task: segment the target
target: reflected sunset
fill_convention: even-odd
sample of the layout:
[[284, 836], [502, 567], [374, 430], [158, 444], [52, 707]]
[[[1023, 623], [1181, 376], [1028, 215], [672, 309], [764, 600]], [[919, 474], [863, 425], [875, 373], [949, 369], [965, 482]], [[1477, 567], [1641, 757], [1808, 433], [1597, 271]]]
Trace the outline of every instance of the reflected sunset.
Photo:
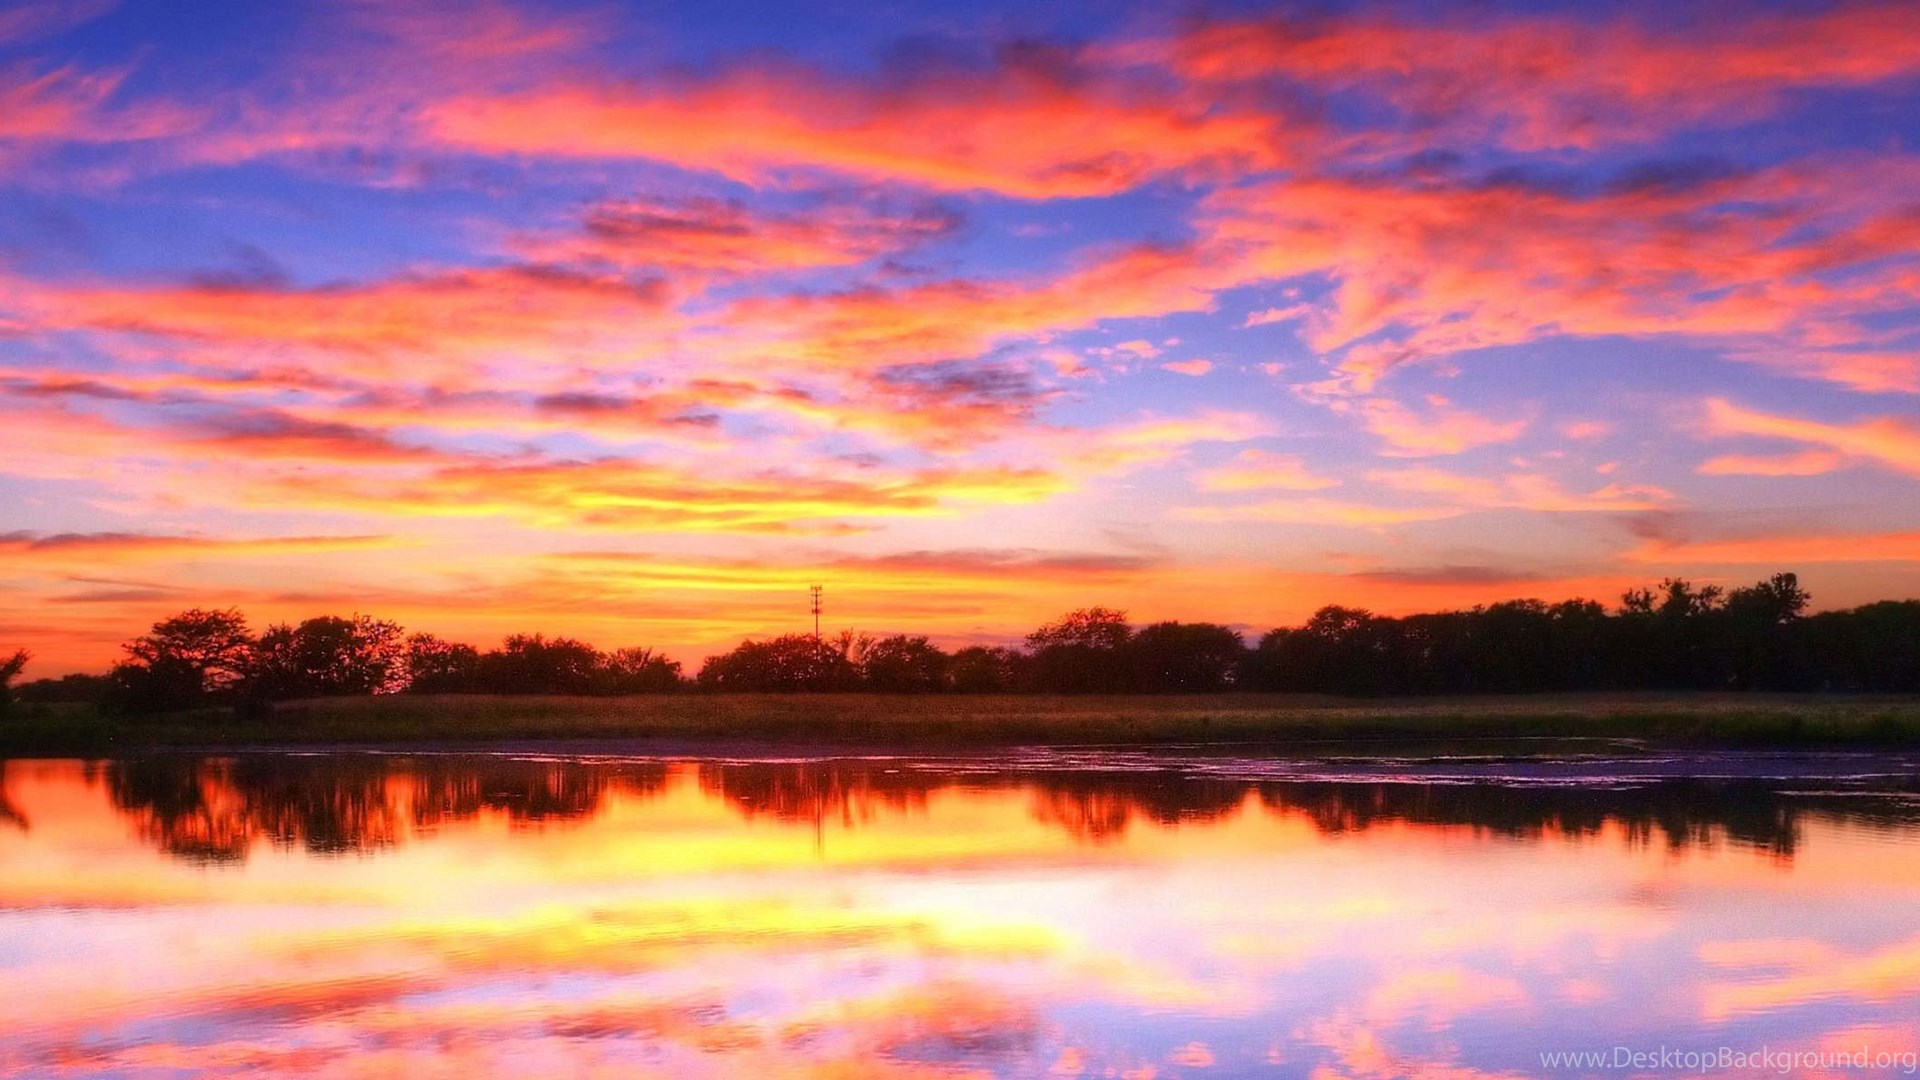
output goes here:
[[1338, 761], [1290, 781], [1219, 780], [1220, 758], [1155, 768], [1036, 758], [1023, 768], [963, 760], [674, 761], [315, 755], [8, 764], [0, 908], [9, 996], [0, 1005], [0, 1064], [34, 1074], [282, 1071], [341, 1076], [520, 1072], [647, 1075], [1533, 1075], [1538, 1051], [1629, 1044], [1817, 1046], [1830, 1039], [1911, 1051], [1920, 945], [1905, 914], [1920, 896], [1920, 815], [1909, 780], [1671, 781], [1600, 793], [1556, 786], [1356, 782], [1329, 779]]

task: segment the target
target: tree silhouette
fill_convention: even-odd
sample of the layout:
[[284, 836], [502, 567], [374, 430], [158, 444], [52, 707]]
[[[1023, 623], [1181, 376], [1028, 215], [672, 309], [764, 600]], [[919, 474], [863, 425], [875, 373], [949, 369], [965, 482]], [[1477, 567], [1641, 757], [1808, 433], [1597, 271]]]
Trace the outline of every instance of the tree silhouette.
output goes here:
[[585, 695], [595, 691], [601, 665], [601, 656], [592, 646], [574, 639], [561, 637], [549, 639], [540, 634], [508, 636], [501, 649], [481, 655], [478, 667], [478, 680], [482, 689], [496, 693], [535, 693]]
[[1784, 689], [1802, 681], [1792, 654], [1793, 624], [1801, 618], [1810, 600], [1793, 573], [1780, 573], [1750, 587], [1734, 589], [1727, 594], [1723, 610], [1723, 660], [1729, 684], [1744, 688]]
[[864, 651], [861, 673], [867, 686], [873, 690], [887, 692], [926, 692], [944, 689], [948, 685], [950, 658], [924, 636], [895, 635], [874, 641]]
[[450, 642], [428, 633], [415, 633], [406, 639], [404, 659], [408, 691], [414, 693], [471, 693], [479, 689], [478, 680], [480, 653], [474, 646], [461, 643]]
[[180, 667], [196, 674], [201, 692], [226, 690], [245, 678], [251, 662], [252, 641], [245, 617], [236, 609], [208, 610], [195, 608], [154, 624], [149, 633], [126, 644], [125, 649], [134, 663], [157, 669]]
[[31, 654], [26, 649], [18, 649], [10, 656], [0, 662], [0, 714], [4, 714], [12, 703], [14, 696], [12, 684], [14, 679], [20, 675], [31, 658]]
[[400, 624], [357, 614], [350, 618], [324, 616], [305, 620], [296, 627], [280, 624], [268, 628], [253, 646], [248, 675], [251, 690], [258, 696], [276, 698], [394, 693], [407, 686], [406, 648]]
[[1104, 650], [1117, 649], [1126, 642], [1131, 633], [1125, 612], [1101, 607], [1073, 610], [1055, 622], [1043, 625], [1030, 633], [1026, 639], [1028, 646], [1037, 650], [1055, 646], [1073, 646]]
[[1101, 607], [1073, 610], [1058, 620], [1034, 630], [1026, 638], [1030, 653], [1025, 667], [1033, 689], [1073, 693], [1118, 691], [1127, 687], [1126, 657], [1123, 648], [1133, 634], [1124, 612]]
[[1235, 683], [1246, 649], [1239, 635], [1228, 627], [1206, 623], [1161, 622], [1147, 626], [1132, 635], [1125, 643], [1125, 661], [1131, 689], [1146, 692], [1208, 692], [1226, 689]]
[[21, 703], [58, 703], [79, 704], [103, 702], [108, 696], [112, 683], [110, 676], [72, 673], [55, 678], [44, 678], [21, 683], [12, 688], [13, 701]]
[[156, 713], [199, 707], [234, 690], [248, 678], [253, 656], [253, 645], [244, 616], [235, 609], [209, 610], [194, 608], [154, 624], [149, 633], [125, 644], [128, 659], [115, 667], [109, 676], [106, 694], [108, 705], [127, 712]]
[[708, 658], [697, 677], [701, 686], [713, 689], [748, 691], [831, 691], [856, 689], [859, 685], [859, 671], [837, 644], [798, 633], [759, 642], [747, 641], [729, 652]]
[[[1594, 600], [1511, 600], [1460, 610], [1390, 617], [1360, 608], [1329, 604], [1296, 626], [1274, 628], [1249, 650], [1230, 626], [1162, 621], [1134, 630], [1123, 611], [1101, 607], [1080, 608], [1027, 634], [1025, 650], [976, 644], [948, 654], [923, 635], [793, 635], [744, 643], [705, 662], [692, 684], [709, 690], [1041, 693], [1275, 691], [1359, 695], [1489, 693], [1622, 689], [1753, 689], [1860, 692], [1920, 692], [1920, 601], [1890, 601], [1808, 616], [1809, 597], [1794, 574], [1782, 573], [1731, 591], [1678, 578], [1626, 592], [1613, 612]], [[295, 696], [390, 692], [608, 695], [671, 691], [690, 685], [678, 663], [649, 648], [622, 648], [606, 654], [577, 639], [518, 633], [487, 652], [366, 616], [321, 617], [271, 627], [254, 642], [239, 611], [193, 609], [162, 621], [125, 646], [129, 657], [108, 676], [73, 676], [12, 686], [25, 660], [24, 651], [0, 665], [0, 700], [95, 701], [130, 712], [162, 712], [228, 701], [246, 705]]]
[[948, 665], [951, 686], [954, 690], [965, 693], [996, 693], [1007, 692], [1026, 685], [1025, 670], [1026, 655], [1009, 648], [996, 646], [971, 646], [959, 650], [950, 657]]
[[633, 647], [618, 649], [602, 658], [599, 692], [615, 694], [632, 694], [670, 691], [679, 688], [682, 682], [681, 664], [649, 648]]
[[1845, 612], [1828, 612], [1800, 619], [1793, 625], [1793, 650], [1804, 689], [1907, 693], [1920, 692], [1920, 601], [1880, 601]]

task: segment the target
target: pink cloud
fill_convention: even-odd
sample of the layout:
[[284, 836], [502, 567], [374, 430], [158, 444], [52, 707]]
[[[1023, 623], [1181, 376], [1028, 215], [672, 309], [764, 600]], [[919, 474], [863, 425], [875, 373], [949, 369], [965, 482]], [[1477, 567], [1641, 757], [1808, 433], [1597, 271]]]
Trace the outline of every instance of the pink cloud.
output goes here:
[[1007, 54], [989, 71], [931, 69], [881, 88], [790, 66], [743, 67], [705, 80], [641, 86], [582, 82], [508, 94], [462, 95], [431, 104], [423, 113], [428, 136], [448, 145], [492, 153], [661, 160], [761, 184], [792, 167], [902, 181], [945, 190], [988, 190], [1023, 198], [1112, 194], [1161, 176], [1221, 174], [1273, 167], [1285, 160], [1281, 119], [1256, 112], [1217, 109], [1209, 102], [1168, 93], [1165, 84], [1100, 70], [1068, 52]]
[[1894, 417], [1875, 418], [1851, 423], [1833, 423], [1765, 413], [1735, 405], [1721, 398], [1706, 401], [1706, 418], [1710, 433], [1721, 436], [1751, 436], [1813, 444], [1839, 455], [1873, 461], [1898, 471], [1920, 475], [1920, 426]]
[[1183, 361], [1168, 362], [1160, 365], [1161, 369], [1174, 373], [1194, 377], [1204, 376], [1213, 370], [1214, 365], [1211, 361], [1203, 359], [1191, 359]]
[[1373, 397], [1350, 404], [1340, 403], [1344, 412], [1350, 408], [1367, 430], [1387, 443], [1384, 455], [1394, 457], [1416, 457], [1457, 454], [1480, 446], [1513, 441], [1524, 433], [1528, 425], [1526, 420], [1495, 421], [1454, 406], [1445, 399], [1436, 396], [1429, 399], [1424, 410], [1416, 410], [1389, 398]]

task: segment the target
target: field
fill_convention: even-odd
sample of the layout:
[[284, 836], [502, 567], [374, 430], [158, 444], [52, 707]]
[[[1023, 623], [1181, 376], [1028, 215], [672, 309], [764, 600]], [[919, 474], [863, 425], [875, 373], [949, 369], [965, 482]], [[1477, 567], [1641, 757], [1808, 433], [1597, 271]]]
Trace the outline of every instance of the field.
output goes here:
[[1274, 746], [1343, 740], [1430, 741], [1540, 737], [1638, 738], [1681, 743], [1815, 745], [1920, 745], [1920, 698], [1719, 694], [1558, 695], [1364, 700], [1276, 695], [1145, 696], [1056, 696], [718, 695], [690, 694], [620, 698], [440, 696], [323, 699], [282, 703], [270, 716], [239, 719], [224, 709], [149, 718], [109, 718], [79, 706], [16, 707], [0, 724], [0, 754], [106, 754], [143, 748], [273, 746], [329, 744], [449, 744], [568, 739], [740, 740], [892, 749], [953, 745], [1161, 743], [1254, 743]]

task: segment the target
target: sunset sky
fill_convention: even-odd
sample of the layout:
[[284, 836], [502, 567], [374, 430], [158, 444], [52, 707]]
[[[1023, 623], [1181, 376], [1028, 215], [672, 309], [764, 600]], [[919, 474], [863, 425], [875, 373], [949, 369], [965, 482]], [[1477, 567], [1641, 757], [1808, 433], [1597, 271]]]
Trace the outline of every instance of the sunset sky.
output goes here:
[[1601, 598], [1671, 573], [1730, 585], [1795, 568], [1821, 608], [1920, 593], [1920, 4], [1567, 5], [832, 3], [61, 2], [0, 4], [0, 652], [34, 650], [29, 677], [105, 668], [148, 622], [188, 606], [240, 606], [255, 624], [359, 611], [485, 645], [518, 629], [661, 647], [689, 662], [747, 636], [809, 629], [806, 585], [827, 587], [827, 627], [930, 633], [946, 644], [1007, 641], [1067, 608], [1101, 602], [1149, 619], [1214, 619], [1253, 635], [1335, 601], [1396, 613], [1520, 596]]

